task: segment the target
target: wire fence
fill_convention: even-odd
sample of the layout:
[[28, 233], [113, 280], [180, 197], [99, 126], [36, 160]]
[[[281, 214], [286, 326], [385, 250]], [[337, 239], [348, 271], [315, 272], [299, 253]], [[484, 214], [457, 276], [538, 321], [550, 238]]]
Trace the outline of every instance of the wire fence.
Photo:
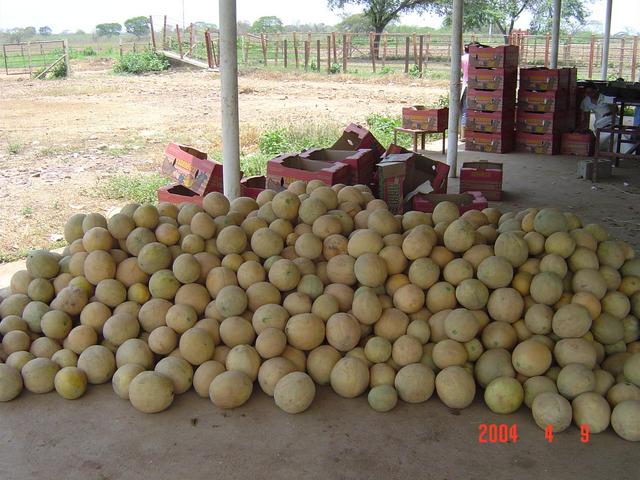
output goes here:
[[[435, 72], [448, 70], [451, 56], [451, 37], [447, 34], [347, 33], [334, 32], [324, 33], [306, 33], [289, 32], [281, 33], [242, 34], [238, 38], [238, 58], [240, 64], [256, 67], [266, 67], [295, 68], [328, 73], [353, 73], [364, 72], [381, 73], [402, 72], [414, 76], [421, 76]], [[159, 17], [153, 22], [156, 48], [178, 52], [184, 56], [209, 62], [211, 66], [219, 66], [219, 31], [209, 31], [206, 35], [210, 41], [205, 41], [205, 29], [192, 24], [181, 27], [180, 22], [166, 17]], [[602, 36], [577, 36], [567, 35], [560, 38], [559, 66], [576, 67], [580, 78], [600, 78], [603, 42]], [[549, 66], [551, 57], [550, 35], [531, 35], [516, 31], [512, 36], [465, 33], [463, 40], [465, 44], [474, 41], [491, 46], [514, 44], [520, 47], [519, 66], [523, 68]], [[635, 82], [638, 78], [638, 36], [627, 36], [610, 38], [608, 69], [610, 79], [621, 77]]]

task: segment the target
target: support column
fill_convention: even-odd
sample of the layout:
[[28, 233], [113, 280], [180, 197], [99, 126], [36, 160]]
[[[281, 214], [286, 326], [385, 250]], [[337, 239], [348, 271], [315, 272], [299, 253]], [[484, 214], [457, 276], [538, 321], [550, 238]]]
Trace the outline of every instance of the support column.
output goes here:
[[551, 68], [554, 69], [558, 68], [558, 61], [559, 51], [561, 10], [561, 0], [553, 0], [553, 17], [552, 34], [551, 57]]
[[459, 119], [460, 113], [461, 79], [462, 36], [463, 0], [453, 0], [451, 46], [451, 60], [450, 81], [449, 104], [448, 133], [448, 140], [447, 163], [450, 167], [449, 177], [457, 178], [458, 131]]
[[236, 11], [236, 0], [219, 1], [220, 38], [221, 104], [222, 148], [224, 194], [231, 200], [240, 196], [240, 174], [239, 141], [238, 85], [237, 74], [237, 34]]
[[607, 73], [609, 53], [609, 49], [611, 29], [612, 1], [613, 0], [606, 0], [606, 14], [604, 28], [604, 33], [602, 51], [601, 74], [601, 80], [607, 80]]

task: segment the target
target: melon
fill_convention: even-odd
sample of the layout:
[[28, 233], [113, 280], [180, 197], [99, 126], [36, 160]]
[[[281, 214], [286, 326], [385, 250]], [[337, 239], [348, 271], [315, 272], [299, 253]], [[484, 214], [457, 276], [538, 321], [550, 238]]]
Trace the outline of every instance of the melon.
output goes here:
[[593, 392], [586, 392], [575, 397], [571, 403], [573, 414], [573, 420], [576, 426], [582, 430], [584, 426], [588, 426], [590, 434], [597, 434], [607, 429], [609, 425], [611, 416], [611, 408], [605, 397]]
[[170, 355], [160, 360], [155, 366], [155, 372], [162, 374], [172, 382], [173, 386], [173, 393], [177, 394], [181, 394], [189, 390], [192, 386], [193, 374], [193, 368], [187, 361], [180, 357], [174, 355]]
[[499, 235], [495, 241], [494, 248], [495, 255], [507, 259], [513, 267], [518, 267], [523, 264], [528, 259], [529, 249], [526, 241], [519, 235], [513, 232], [506, 232]]
[[527, 377], [543, 375], [551, 365], [552, 361], [552, 355], [547, 346], [533, 339], [530, 339], [518, 344], [512, 352], [512, 360], [514, 368], [517, 372]]
[[534, 376], [527, 379], [523, 384], [524, 394], [524, 403], [531, 409], [533, 402], [538, 395], [547, 392], [558, 393], [555, 381], [546, 376]]
[[281, 378], [276, 384], [274, 391], [274, 399], [277, 406], [286, 412], [292, 414], [300, 413], [306, 410], [311, 404], [315, 396], [316, 389], [313, 381], [310, 376], [302, 372], [291, 372]]
[[140, 364], [124, 364], [116, 370], [112, 378], [112, 387], [117, 396], [128, 401], [129, 397], [129, 388], [132, 381], [136, 376], [146, 370]]
[[23, 380], [20, 374], [20, 372], [13, 367], [6, 364], [0, 364], [0, 402], [5, 402], [10, 401], [17, 397], [21, 392], [23, 388]]
[[87, 376], [84, 371], [76, 367], [71, 366], [60, 369], [56, 374], [54, 380], [54, 386], [57, 393], [64, 398], [70, 400], [76, 399], [82, 396], [86, 392], [87, 384]]
[[428, 366], [422, 363], [413, 363], [403, 367], [397, 372], [394, 384], [400, 398], [407, 403], [420, 403], [429, 399], [433, 394], [435, 387], [435, 374]]
[[570, 400], [585, 392], [592, 392], [595, 388], [595, 377], [593, 371], [584, 365], [572, 363], [567, 365], [561, 369], [557, 379], [558, 392]]
[[365, 363], [359, 359], [352, 357], [344, 357], [336, 362], [330, 374], [330, 382], [333, 389], [338, 395], [347, 398], [354, 398], [362, 394], [366, 389], [369, 384], [369, 371]]
[[441, 401], [448, 407], [454, 409], [462, 409], [468, 407], [472, 402], [475, 396], [476, 388], [475, 382], [472, 375], [464, 368], [459, 366], [449, 366], [440, 371], [435, 378], [435, 384], [436, 392]]
[[[33, 393], [47, 393], [55, 388], [54, 382], [56, 374], [60, 368], [58, 364], [46, 358], [35, 358], [26, 362], [20, 371], [24, 384], [24, 388]], [[17, 387], [13, 385], [13, 390], [9, 390], [9, 397]]]
[[325, 337], [325, 324], [321, 318], [311, 313], [300, 314], [295, 315], [288, 320], [284, 330], [287, 336], [289, 344], [298, 349], [303, 350], [312, 350], [321, 344]]
[[398, 395], [393, 385], [383, 384], [372, 387], [368, 394], [367, 400], [372, 409], [378, 412], [386, 412], [391, 410], [396, 406]]
[[477, 271], [477, 278], [488, 287], [493, 289], [506, 287], [510, 284], [513, 277], [513, 267], [505, 258], [496, 256], [491, 256], [484, 259], [479, 265]]
[[640, 441], [640, 400], [629, 400], [621, 402], [614, 407], [611, 417], [611, 425], [615, 432], [622, 438], [626, 440], [635, 442]]
[[445, 247], [453, 252], [464, 252], [473, 246], [475, 238], [475, 230], [472, 224], [465, 220], [461, 219], [457, 219], [450, 223], [446, 229], [443, 238]]
[[487, 386], [484, 393], [484, 399], [486, 404], [494, 413], [507, 414], [517, 411], [524, 399], [524, 391], [522, 386], [519, 381], [511, 377], [499, 377], [492, 380]]
[[572, 411], [571, 404], [562, 395], [552, 392], [542, 392], [534, 398], [532, 405], [532, 412], [535, 423], [542, 429], [545, 430], [550, 426], [553, 433], [558, 433], [564, 431], [570, 426], [572, 418]]
[[173, 401], [174, 394], [173, 389], [173, 384], [169, 378], [157, 372], [147, 371], [138, 374], [129, 384], [129, 399], [134, 408], [144, 413], [157, 413], [164, 410], [170, 406]]
[[116, 369], [116, 361], [112, 351], [101, 345], [92, 345], [85, 349], [78, 357], [78, 367], [85, 372], [89, 383], [94, 384], [101, 384], [110, 381]]
[[537, 213], [534, 219], [534, 230], [547, 237], [556, 232], [564, 232], [568, 231], [568, 221], [562, 212], [553, 208], [544, 208]]

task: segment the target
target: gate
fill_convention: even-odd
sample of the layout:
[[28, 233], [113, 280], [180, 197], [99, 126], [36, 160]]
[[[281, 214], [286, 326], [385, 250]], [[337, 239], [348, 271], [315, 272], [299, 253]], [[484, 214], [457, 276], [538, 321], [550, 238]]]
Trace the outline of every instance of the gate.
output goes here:
[[39, 76], [45, 74], [54, 66], [60, 62], [68, 62], [68, 49], [64, 40], [56, 40], [52, 41], [46, 41], [30, 42], [10, 44], [3, 44], [2, 49], [5, 71], [6, 75], [32, 75], [35, 71], [39, 71]]

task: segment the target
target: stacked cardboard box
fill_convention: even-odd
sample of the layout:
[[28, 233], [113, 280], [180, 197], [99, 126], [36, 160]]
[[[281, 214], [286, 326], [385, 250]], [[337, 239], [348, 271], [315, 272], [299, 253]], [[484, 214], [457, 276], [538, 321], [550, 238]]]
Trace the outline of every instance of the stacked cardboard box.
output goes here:
[[576, 90], [577, 70], [573, 68], [550, 69], [544, 68], [520, 69], [520, 86], [518, 96], [518, 103], [516, 125], [516, 148], [520, 151], [550, 155], [559, 153], [562, 134], [575, 128], [576, 110]]
[[516, 88], [519, 50], [517, 46], [503, 46], [492, 48], [471, 46], [469, 50], [469, 61], [468, 84], [466, 99], [467, 108], [465, 132], [466, 140], [466, 150], [496, 153], [506, 153], [513, 150]]

